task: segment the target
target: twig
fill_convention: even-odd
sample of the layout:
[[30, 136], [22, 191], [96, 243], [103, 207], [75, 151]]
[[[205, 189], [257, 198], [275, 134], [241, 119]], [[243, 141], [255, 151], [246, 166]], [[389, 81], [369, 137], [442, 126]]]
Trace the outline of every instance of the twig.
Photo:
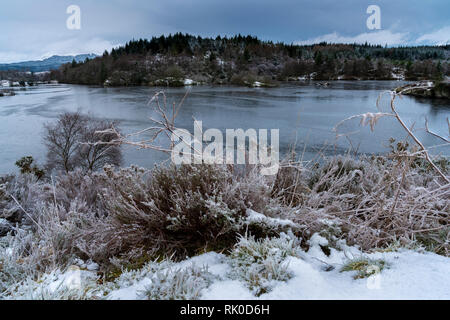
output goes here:
[[[342, 136], [337, 133], [337, 128], [347, 121], [356, 118], [361, 118], [360, 124], [363, 125], [370, 124], [371, 130], [373, 131], [376, 124], [379, 119], [386, 116], [394, 116], [407, 133], [414, 141], [419, 147], [421, 152], [426, 160], [442, 179], [448, 184], [450, 183], [450, 179], [438, 168], [429, 155], [428, 151], [420, 140], [414, 135], [413, 130], [408, 127], [400, 116], [395, 107], [395, 99], [399, 96], [401, 99], [401, 94], [411, 89], [410, 88], [406, 88], [397, 92], [395, 91], [385, 91], [381, 93], [377, 99], [376, 104], [377, 108], [380, 112], [376, 113], [368, 113], [356, 115], [352, 116], [341, 121], [333, 129], [336, 133], [336, 137]], [[382, 95], [388, 92], [391, 96], [391, 100], [390, 103], [391, 113], [386, 113], [381, 111], [379, 104], [381, 100]], [[426, 130], [431, 134], [442, 139], [447, 142], [450, 142], [449, 140], [439, 135], [432, 132], [428, 129], [428, 124], [426, 121]], [[416, 89], [424, 89], [429, 88], [426, 86], [417, 86]], [[450, 131], [450, 122], [447, 117], [447, 121], [449, 126], [449, 133]]]
[[398, 121], [401, 125], [411, 137], [420, 148], [423, 152], [425, 158], [433, 168], [446, 182], [448, 184], [450, 183], [450, 179], [446, 177], [444, 173], [438, 168], [432, 160], [428, 152], [425, 147], [422, 143], [405, 124], [400, 116], [397, 111], [394, 103], [396, 98], [398, 94], [394, 92], [392, 92], [391, 102], [390, 103], [391, 109]]
[[23, 208], [15, 197], [11, 194], [9, 194], [10, 196], [23, 212], [29, 217], [31, 221], [35, 223], [37, 226], [37, 227], [41, 229], [41, 231], [43, 231], [41, 226], [40, 226], [38, 222], [36, 222], [30, 214]]
[[[425, 121], [425, 125], [426, 131], [427, 132], [432, 135], [443, 140], [444, 141], [448, 143], [450, 143], [450, 139], [448, 139], [440, 135], [429, 130], [428, 124], [428, 120], [426, 117]], [[449, 124], [449, 129], [450, 127], [450, 122]], [[447, 121], [449, 121], [448, 119], [447, 117]]]

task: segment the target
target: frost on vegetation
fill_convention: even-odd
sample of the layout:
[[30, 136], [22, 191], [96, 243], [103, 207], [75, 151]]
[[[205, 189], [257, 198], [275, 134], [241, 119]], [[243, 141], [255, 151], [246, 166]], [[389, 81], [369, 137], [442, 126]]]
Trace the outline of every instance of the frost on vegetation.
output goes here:
[[282, 237], [262, 240], [255, 240], [253, 237], [241, 238], [233, 250], [230, 255], [232, 270], [229, 277], [239, 280], [244, 281], [252, 292], [257, 296], [269, 292], [279, 281], [286, 281], [290, 279], [292, 275], [288, 268], [288, 264], [285, 260], [290, 256], [299, 257], [299, 240], [283, 235]]
[[246, 223], [250, 224], [254, 223], [258, 223], [265, 224], [266, 226], [279, 229], [279, 228], [290, 227], [297, 227], [297, 225], [290, 220], [288, 219], [275, 218], [271, 217], [265, 215], [254, 211], [255, 210], [248, 209], [247, 212], [247, 216]]
[[11, 236], [0, 238], [0, 298], [4, 295], [6, 295], [6, 291], [23, 280], [36, 274], [36, 266], [31, 262], [25, 258], [25, 253], [29, 244], [32, 242], [32, 234], [20, 231], [20, 234], [15, 237]]
[[37, 182], [37, 178], [33, 175], [29, 174], [22, 174], [24, 175], [0, 177], [0, 218], [4, 219], [11, 224], [22, 223], [31, 224], [30, 217], [27, 213], [32, 212], [39, 209], [42, 203], [40, 195], [40, 192], [42, 184]]
[[[323, 162], [309, 165], [282, 165], [275, 177], [262, 177], [249, 170], [240, 172], [233, 167], [192, 165], [158, 167], [150, 171], [135, 167], [116, 169], [106, 166], [102, 172], [84, 173], [78, 170], [56, 177], [50, 181], [38, 181], [27, 175], [0, 178], [0, 227], [5, 231], [0, 237], [0, 294], [12, 293], [20, 283], [32, 283], [57, 270], [65, 270], [74, 263], [110, 281], [103, 286], [106, 293], [118, 278], [124, 280], [134, 270], [140, 270], [162, 256], [172, 256], [176, 262], [206, 252], [231, 252], [231, 278], [243, 281], [257, 296], [269, 291], [275, 283], [289, 279], [286, 256], [298, 257], [299, 237], [311, 246], [308, 252], [325, 261], [324, 256], [334, 258], [337, 250], [343, 250], [343, 243], [365, 252], [378, 251], [396, 251], [403, 248], [432, 251], [444, 256], [449, 256], [450, 232], [448, 225], [450, 202], [448, 185], [439, 184], [431, 171], [419, 163], [398, 163], [383, 157], [353, 159], [342, 157], [334, 157]], [[173, 292], [150, 289], [149, 298], [178, 296], [185, 283], [190, 283], [200, 291], [210, 280], [193, 280], [199, 272], [191, 270], [184, 274], [168, 271], [162, 266], [151, 274], [160, 272], [159, 283], [175, 282], [181, 290]], [[186, 290], [185, 295], [196, 298], [196, 294]], [[294, 236], [287, 237], [282, 234], [291, 232]], [[41, 296], [52, 297], [44, 292]], [[79, 265], [78, 260], [87, 261]]]
[[203, 289], [207, 288], [212, 283], [214, 276], [209, 272], [207, 267], [200, 268], [193, 265], [193, 266], [183, 269], [173, 268], [161, 271], [155, 273], [151, 280], [151, 284], [147, 285], [143, 293], [142, 293], [147, 299], [156, 300], [193, 300], [199, 298]]
[[64, 272], [57, 270], [42, 275], [35, 279], [28, 277], [18, 284], [13, 286], [9, 289], [9, 293], [5, 299], [24, 300], [75, 300], [98, 299], [102, 299], [102, 293], [98, 284], [96, 274], [88, 271], [84, 271], [75, 266], [71, 266]]
[[[236, 235], [243, 230], [247, 207], [262, 208], [269, 200], [267, 187], [256, 188], [253, 182], [233, 176], [232, 172], [224, 166], [177, 166], [155, 168], [152, 172], [145, 173], [135, 168], [129, 168], [116, 171], [107, 168], [102, 183], [104, 187], [101, 192], [102, 203], [108, 213], [103, 225], [99, 225], [86, 239], [84, 251], [89, 253], [93, 261], [108, 261], [113, 257], [128, 255], [129, 260], [137, 258], [128, 254], [134, 250], [138, 253], [155, 251], [173, 253], [180, 257], [195, 255], [201, 250], [223, 250], [232, 247], [236, 240]], [[108, 243], [108, 247], [100, 250], [103, 243]]]
[[199, 299], [203, 289], [207, 288], [217, 276], [215, 276], [208, 270], [208, 266], [198, 267], [193, 261], [186, 265], [178, 264], [170, 260], [164, 260], [159, 262], [155, 261], [147, 263], [140, 269], [136, 270], [124, 271], [114, 282], [104, 284], [104, 290], [108, 293], [106, 299], [139, 299], [162, 300]]
[[[358, 245], [364, 250], [386, 247], [398, 238], [404, 245], [416, 241], [420, 242], [430, 250], [443, 255], [449, 255], [450, 229], [448, 225], [450, 202], [448, 195], [450, 185], [441, 185], [437, 181], [433, 171], [419, 163], [398, 163], [383, 157], [376, 157], [355, 159], [348, 157], [337, 156], [306, 170], [293, 170], [289, 167], [280, 169], [275, 186], [274, 194], [284, 203], [296, 206], [297, 210], [291, 219], [310, 235], [323, 232], [327, 229], [335, 238], [346, 239], [350, 245]], [[334, 224], [330, 230], [329, 220]]]

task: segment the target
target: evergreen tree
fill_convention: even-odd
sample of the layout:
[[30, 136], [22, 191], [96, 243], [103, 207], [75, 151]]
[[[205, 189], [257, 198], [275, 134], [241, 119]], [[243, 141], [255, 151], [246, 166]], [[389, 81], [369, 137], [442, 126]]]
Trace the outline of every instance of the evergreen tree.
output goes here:
[[105, 80], [106, 82], [107, 76], [107, 70], [105, 64], [105, 62], [103, 61], [101, 62], [100, 75], [100, 84], [104, 84]]
[[316, 66], [318, 66], [322, 65], [323, 61], [323, 59], [321, 51], [316, 51], [314, 58]]

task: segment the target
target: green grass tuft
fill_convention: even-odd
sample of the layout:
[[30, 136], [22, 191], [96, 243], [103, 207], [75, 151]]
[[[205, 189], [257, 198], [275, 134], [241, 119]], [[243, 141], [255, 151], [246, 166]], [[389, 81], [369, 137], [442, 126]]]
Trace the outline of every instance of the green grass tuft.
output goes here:
[[348, 262], [341, 268], [341, 272], [346, 272], [355, 271], [357, 272], [353, 279], [360, 279], [367, 278], [371, 276], [381, 272], [386, 266], [386, 262], [383, 260], [375, 260], [364, 258], [358, 258], [360, 259], [355, 259]]

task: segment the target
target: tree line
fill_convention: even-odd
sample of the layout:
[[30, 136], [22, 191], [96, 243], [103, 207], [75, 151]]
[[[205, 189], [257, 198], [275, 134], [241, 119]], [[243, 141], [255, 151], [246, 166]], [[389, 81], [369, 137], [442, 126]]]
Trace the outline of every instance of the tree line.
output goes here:
[[264, 41], [252, 36], [243, 36], [207, 38], [185, 34], [177, 34], [129, 41], [123, 46], [107, 51], [101, 56], [78, 63], [74, 61], [52, 72], [48, 77], [67, 83], [98, 85], [158, 85], [160, 79], [173, 78], [189, 78], [202, 83], [228, 84], [233, 83], [240, 84], [250, 79], [264, 81], [283, 81], [298, 77], [312, 78], [318, 80], [351, 79], [370, 79], [379, 80], [396, 79], [400, 76], [408, 80], [432, 79], [439, 80], [450, 74], [449, 60], [450, 56], [450, 45], [442, 46], [425, 46], [388, 48], [378, 45], [362, 44], [341, 44], [321, 43], [313, 45], [302, 45], [279, 43]]

